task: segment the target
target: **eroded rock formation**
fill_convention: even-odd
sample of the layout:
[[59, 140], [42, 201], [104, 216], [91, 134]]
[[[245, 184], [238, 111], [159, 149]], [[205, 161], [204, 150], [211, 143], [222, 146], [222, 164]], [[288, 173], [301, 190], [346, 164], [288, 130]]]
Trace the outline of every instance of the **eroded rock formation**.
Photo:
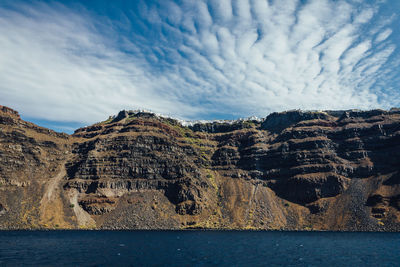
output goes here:
[[0, 105], [0, 229], [48, 228], [149, 229], [219, 228], [223, 229], [382, 230], [396, 231], [400, 229], [400, 109], [361, 111], [290, 111], [271, 114], [261, 121], [256, 119], [199, 123], [183, 126], [179, 121], [146, 112], [123, 111], [103, 122], [76, 130], [73, 135], [60, 134], [22, 120], [16, 111]]

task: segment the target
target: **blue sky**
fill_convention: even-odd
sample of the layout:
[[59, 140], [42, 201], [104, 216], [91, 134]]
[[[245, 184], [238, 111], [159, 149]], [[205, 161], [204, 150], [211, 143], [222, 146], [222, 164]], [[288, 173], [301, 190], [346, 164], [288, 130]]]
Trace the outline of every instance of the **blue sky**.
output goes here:
[[35, 1], [1, 0], [0, 5], [0, 105], [9, 106], [19, 111], [24, 119], [61, 131], [71, 132], [77, 127], [101, 121], [123, 109], [145, 109], [183, 119], [230, 119], [255, 115], [264, 118], [269, 112], [293, 109], [359, 109], [388, 108], [400, 105], [399, 74], [400, 15], [400, 1], [315, 0], [311, 1], [284, 0], [276, 1], [259, 0], [125, 1]]

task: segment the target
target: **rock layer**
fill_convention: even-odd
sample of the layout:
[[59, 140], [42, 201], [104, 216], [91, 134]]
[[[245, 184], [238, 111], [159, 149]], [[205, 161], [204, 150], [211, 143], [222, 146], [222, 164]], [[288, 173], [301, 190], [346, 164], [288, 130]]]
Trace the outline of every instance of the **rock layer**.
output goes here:
[[145, 229], [186, 229], [191, 228], [246, 229], [329, 230], [395, 231], [400, 229], [400, 109], [361, 111], [290, 111], [271, 114], [262, 120], [246, 120], [198, 123], [184, 127], [179, 121], [147, 112], [123, 111], [103, 122], [76, 130], [73, 135], [60, 134], [22, 120], [16, 111], [0, 105], [0, 229], [46, 228]]

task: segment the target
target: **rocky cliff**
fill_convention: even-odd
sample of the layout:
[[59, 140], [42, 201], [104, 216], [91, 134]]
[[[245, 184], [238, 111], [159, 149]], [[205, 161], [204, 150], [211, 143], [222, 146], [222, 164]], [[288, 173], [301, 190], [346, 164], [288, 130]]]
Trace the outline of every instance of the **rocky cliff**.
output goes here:
[[146, 112], [123, 111], [103, 122], [77, 130], [71, 135], [57, 133], [22, 120], [16, 111], [0, 105], [0, 229], [62, 228], [121, 229], [185, 229], [196, 228], [243, 229], [400, 231], [400, 109], [361, 111], [290, 111], [271, 114], [261, 121], [256, 119], [185, 124], [173, 119]]

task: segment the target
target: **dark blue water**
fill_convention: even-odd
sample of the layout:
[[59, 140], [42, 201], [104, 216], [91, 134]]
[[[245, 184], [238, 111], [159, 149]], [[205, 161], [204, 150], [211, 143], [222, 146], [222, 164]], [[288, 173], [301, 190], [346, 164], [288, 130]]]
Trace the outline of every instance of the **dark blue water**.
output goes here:
[[291, 266], [400, 266], [400, 233], [345, 233], [323, 232], [248, 232], [212, 231], [32, 231], [0, 231], [0, 266], [30, 265], [51, 266], [167, 266], [274, 266], [278, 265]]

